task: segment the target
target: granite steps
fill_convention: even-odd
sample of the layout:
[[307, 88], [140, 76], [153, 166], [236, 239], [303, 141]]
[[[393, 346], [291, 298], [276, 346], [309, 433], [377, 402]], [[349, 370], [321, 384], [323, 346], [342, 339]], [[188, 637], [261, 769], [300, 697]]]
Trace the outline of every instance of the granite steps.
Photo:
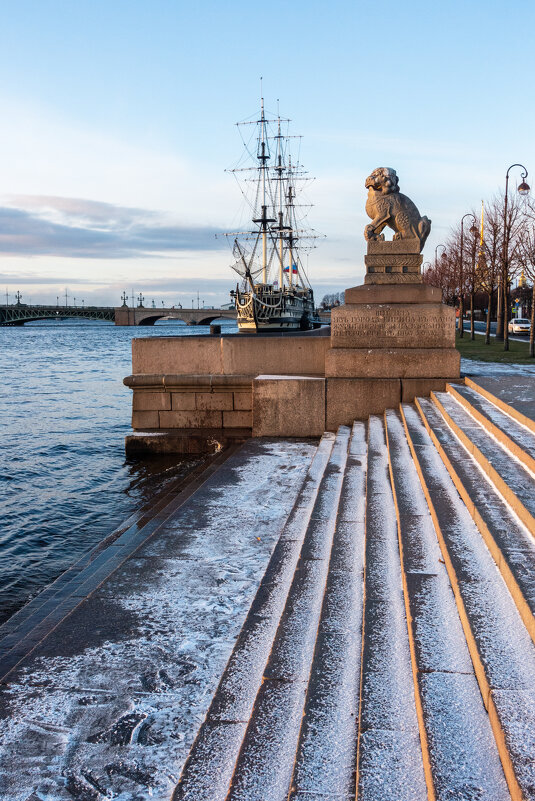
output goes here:
[[[327, 610], [325, 589], [312, 651], [312, 637], [308, 634], [308, 663], [303, 665], [301, 627], [295, 622], [291, 642], [300, 656], [299, 671], [272, 671], [277, 659], [276, 637], [258, 687], [258, 695], [240, 742], [234, 743], [239, 757], [228, 767], [222, 795], [206, 794], [206, 799], [352, 799], [482, 798], [534, 798], [531, 752], [535, 727], [535, 717], [530, 706], [535, 697], [529, 681], [535, 658], [530, 628], [533, 609], [535, 550], [532, 536], [450, 426], [466, 410], [455, 396], [466, 388], [457, 385], [448, 393], [438, 393], [368, 420], [364, 439], [362, 423], [355, 423], [348, 452], [358, 452], [360, 476], [353, 498], [365, 498], [365, 513], [347, 515], [350, 455], [333, 531], [324, 530], [324, 547], [331, 551], [326, 587], [347, 598], [334, 615]], [[174, 799], [197, 798], [194, 782], [186, 785], [192, 774], [185, 772]], [[348, 531], [353, 541], [342, 562], [335, 557], [337, 539], [348, 541]], [[189, 765], [201, 776], [206, 753], [191, 753]], [[491, 550], [483, 533], [484, 523], [500, 545]], [[530, 435], [518, 430], [516, 438], [530, 450]], [[524, 483], [531, 479], [522, 462], [515, 458], [515, 468], [522, 467]], [[295, 708], [287, 701], [291, 684], [297, 697]], [[511, 595], [508, 571], [516, 582], [517, 594]], [[481, 446], [481, 423], [473, 436]], [[495, 426], [499, 415], [486, 406]], [[356, 646], [355, 628], [359, 628], [360, 650]], [[455, 460], [458, 474], [446, 468]], [[209, 760], [218, 762], [213, 749]]]
[[[535, 801], [535, 729], [534, 650], [535, 546], [532, 533], [517, 511], [516, 502], [531, 511], [529, 462], [506, 449], [510, 442], [530, 456], [535, 436], [501, 405], [492, 408], [488, 395], [479, 394], [473, 384], [423, 398], [323, 436], [286, 514], [253, 595], [215, 681], [203, 690], [204, 711], [189, 719], [190, 730], [174, 757], [174, 781], [150, 790], [151, 797], [179, 801], [316, 801], [450, 799]], [[68, 793], [46, 796], [55, 799], [90, 797], [84, 778], [96, 776], [93, 767], [80, 774]], [[90, 789], [97, 801], [105, 800], [108, 786], [100, 776]], [[136, 790], [115, 785], [127, 800], [144, 791], [140, 772]], [[490, 477], [484, 458], [503, 482]], [[129, 760], [129, 745], [122, 745], [122, 760]], [[197, 509], [194, 493], [189, 505]]]

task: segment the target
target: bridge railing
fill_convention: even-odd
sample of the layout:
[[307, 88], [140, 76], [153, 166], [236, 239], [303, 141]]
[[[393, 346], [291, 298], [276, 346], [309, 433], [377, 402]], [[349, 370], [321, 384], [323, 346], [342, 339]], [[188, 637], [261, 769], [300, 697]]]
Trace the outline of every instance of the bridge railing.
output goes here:
[[83, 307], [48, 306], [41, 304], [15, 304], [17, 305], [0, 306], [0, 325], [7, 325], [15, 323], [22, 323], [42, 319], [63, 319], [76, 317], [87, 319], [104, 320], [114, 322], [115, 318], [115, 309], [112, 307]]

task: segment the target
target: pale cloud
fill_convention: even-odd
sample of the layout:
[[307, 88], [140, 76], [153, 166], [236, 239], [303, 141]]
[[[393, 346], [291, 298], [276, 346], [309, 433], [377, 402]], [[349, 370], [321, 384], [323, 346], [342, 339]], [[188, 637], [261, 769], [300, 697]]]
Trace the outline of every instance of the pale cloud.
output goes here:
[[[222, 217], [226, 217], [226, 209], [235, 208], [239, 202], [233, 182], [225, 172], [223, 162], [216, 170], [206, 162], [194, 163], [184, 155], [148, 137], [142, 142], [135, 132], [128, 138], [116, 132], [81, 125], [54, 108], [2, 95], [2, 117], [10, 123], [0, 126], [0, 173], [2, 180], [0, 191], [6, 194], [102, 199], [118, 206], [171, 209], [185, 225], [219, 225]], [[228, 205], [233, 196], [235, 205]]]
[[8, 205], [0, 206], [0, 255], [73, 257], [107, 259], [138, 258], [153, 254], [169, 256], [181, 251], [199, 251], [221, 250], [226, 245], [221, 240], [222, 230], [207, 226], [182, 225], [167, 213], [76, 198], [25, 195], [12, 197]]
[[88, 277], [80, 277], [66, 274], [55, 276], [47, 276], [25, 271], [23, 272], [0, 272], [0, 286], [13, 287], [29, 286], [34, 289], [51, 287], [55, 289], [67, 285], [82, 285], [85, 287], [102, 287], [102, 280], [92, 279]]

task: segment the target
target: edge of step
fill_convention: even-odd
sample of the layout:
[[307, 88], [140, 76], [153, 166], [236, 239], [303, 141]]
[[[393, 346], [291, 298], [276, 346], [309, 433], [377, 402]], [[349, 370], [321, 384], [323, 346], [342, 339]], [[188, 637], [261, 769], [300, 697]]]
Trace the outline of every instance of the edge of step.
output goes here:
[[[470, 438], [463, 429], [451, 416], [440, 399], [435, 392], [431, 392], [431, 398], [442, 414], [446, 422], [467, 450], [480, 465], [499, 493], [511, 507], [535, 538], [535, 517], [522, 501], [518, 495], [491, 463], [481, 450]], [[528, 475], [527, 467], [521, 463], [517, 463], [520, 470], [525, 470]], [[491, 433], [482, 426], [482, 429], [488, 437], [492, 437]], [[469, 415], [465, 407], [459, 405], [464, 414]], [[512, 454], [510, 459], [514, 461]], [[453, 401], [457, 402], [452, 396]]]
[[[489, 416], [483, 411], [476, 408], [465, 395], [458, 391], [454, 384], [446, 383], [446, 391], [450, 394], [492, 435], [530, 470], [535, 473], [535, 458], [525, 450], [499, 426], [491, 420]], [[510, 413], [498, 407], [499, 411], [510, 416]], [[496, 406], [496, 402], [486, 398], [484, 399]]]
[[395, 798], [401, 801], [418, 798], [434, 799], [429, 794], [429, 772], [424, 757], [418, 713], [405, 604], [403, 592], [395, 501], [391, 481], [384, 415], [370, 415], [368, 422], [368, 461], [366, 479], [366, 498], [363, 623], [356, 775], [357, 797], [366, 801], [379, 798]]
[[[185, 760], [172, 796], [172, 800], [213, 801], [227, 797], [242, 747], [244, 738], [264, 676], [265, 669], [289, 594], [321, 487], [335, 447], [336, 435], [330, 432], [324, 432], [274, 549], [230, 656]], [[236, 691], [243, 688], [244, 680], [248, 686], [246, 699], [238, 698]]]
[[343, 425], [338, 428], [332, 452], [324, 473], [287, 598], [264, 670], [264, 680], [258, 690], [231, 779], [228, 798], [234, 801], [260, 801], [289, 798], [309, 686], [328, 575], [333, 542], [348, 454], [351, 429]]
[[[466, 582], [458, 575], [454, 564], [455, 556], [451, 554], [443, 528], [443, 522], [433, 500], [433, 493], [440, 500], [440, 493], [429, 486], [426, 474], [431, 468], [422, 466], [426, 445], [417, 443], [410, 429], [418, 425], [422, 426], [425, 437], [429, 438], [429, 447], [435, 447], [424, 424], [417, 411], [413, 408], [414, 414], [418, 417], [418, 422], [408, 423], [405, 409], [409, 410], [410, 404], [402, 404], [401, 409], [404, 425], [412, 456], [429, 506], [443, 558], [458, 608], [459, 615], [484, 703], [488, 713], [510, 794], [515, 801], [521, 801], [529, 796], [525, 795], [523, 785], [523, 771], [526, 753], [529, 744], [522, 740], [522, 735], [513, 719], [510, 731], [500, 716], [500, 704], [496, 702], [496, 692], [501, 690], [495, 688], [485, 666], [485, 661], [478, 644], [477, 633], [473, 628], [474, 619], [465, 602], [463, 586]], [[516, 757], [523, 756], [518, 766], [512, 760]], [[516, 736], [510, 743], [511, 730]], [[446, 470], [446, 475], [451, 478]], [[522, 747], [518, 748], [520, 742]]]
[[[473, 667], [448, 574], [443, 562], [431, 515], [410, 449], [400, 410], [386, 410], [385, 421], [391, 478], [396, 509], [400, 556], [417, 709], [428, 788], [429, 798], [462, 797], [467, 786], [478, 786], [482, 798], [495, 800], [504, 798], [507, 792], [500, 758]], [[462, 693], [463, 704], [449, 702], [458, 692]], [[449, 738], [448, 730], [455, 733], [452, 745], [446, 745]], [[422, 506], [428, 511], [422, 515]]]
[[[474, 521], [506, 584], [514, 600], [520, 615], [535, 644], [535, 617], [521, 589], [513, 572], [509, 566], [507, 559], [493, 535], [484, 517], [466, 488], [454, 465], [436, 434], [431, 423], [428, 419], [420, 398], [416, 398], [414, 403], [418, 411], [424, 425], [469, 513]], [[435, 404], [435, 409], [440, 413]]]
[[535, 434], [535, 420], [525, 415], [482, 386], [473, 378], [465, 376], [465, 384], [476, 391], [488, 400], [493, 403], [502, 411], [509, 415], [528, 428]]

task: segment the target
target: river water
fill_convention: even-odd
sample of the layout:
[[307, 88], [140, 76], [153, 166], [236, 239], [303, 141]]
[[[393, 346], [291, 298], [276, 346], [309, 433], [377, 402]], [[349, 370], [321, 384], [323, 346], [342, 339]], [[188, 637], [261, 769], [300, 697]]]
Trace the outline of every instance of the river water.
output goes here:
[[[150, 328], [116, 327], [108, 323], [74, 321], [30, 323], [20, 327], [0, 327], [0, 502], [0, 624], [136, 510], [145, 505], [202, 461], [202, 457], [173, 456], [142, 460], [125, 459], [124, 438], [130, 429], [131, 392], [121, 381], [131, 370], [131, 341], [133, 337], [209, 334], [208, 326], [190, 327], [175, 321], [162, 322]], [[238, 330], [233, 321], [221, 321], [222, 330], [229, 333]]]

